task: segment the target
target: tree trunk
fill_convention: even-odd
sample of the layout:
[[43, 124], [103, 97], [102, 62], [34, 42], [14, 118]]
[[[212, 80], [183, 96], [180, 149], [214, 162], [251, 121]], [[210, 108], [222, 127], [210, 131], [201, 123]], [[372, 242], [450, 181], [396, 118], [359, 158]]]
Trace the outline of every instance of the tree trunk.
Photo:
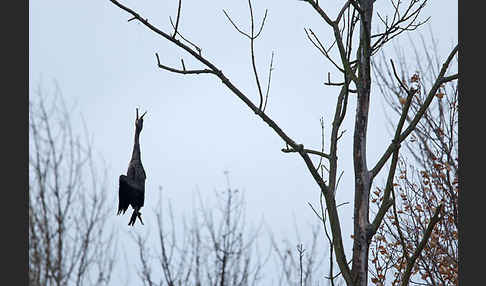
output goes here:
[[373, 8], [373, 0], [362, 0], [360, 3], [361, 10], [360, 35], [360, 43], [358, 59], [359, 63], [359, 70], [357, 88], [357, 104], [354, 133], [353, 152], [355, 179], [354, 221], [353, 257], [351, 274], [355, 285], [368, 285], [368, 255], [370, 239], [368, 234], [369, 222], [369, 197], [371, 185], [371, 177], [367, 167], [366, 158], [366, 141], [371, 81], [370, 63], [371, 57], [370, 39], [371, 23]]

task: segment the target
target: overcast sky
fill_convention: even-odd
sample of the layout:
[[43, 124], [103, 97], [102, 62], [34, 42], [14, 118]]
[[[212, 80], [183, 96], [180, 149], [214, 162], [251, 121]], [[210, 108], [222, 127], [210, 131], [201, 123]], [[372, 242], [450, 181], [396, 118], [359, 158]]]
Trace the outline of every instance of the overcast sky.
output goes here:
[[[121, 229], [123, 243], [129, 241], [128, 232], [153, 227], [155, 219], [150, 210], [155, 206], [159, 186], [163, 187], [165, 195], [173, 201], [176, 216], [185, 213], [197, 188], [204, 197], [213, 197], [213, 190], [225, 187], [226, 183], [223, 172], [228, 169], [232, 186], [245, 191], [249, 221], [256, 222], [263, 216], [276, 234], [283, 238], [293, 231], [290, 223], [295, 217], [303, 235], [317, 221], [306, 202], [318, 203], [318, 188], [301, 159], [295, 154], [282, 154], [283, 141], [218, 80], [214, 76], [173, 74], [157, 68], [154, 53], [158, 52], [164, 64], [179, 67], [182, 56], [187, 68], [201, 68], [199, 64], [184, 52], [135, 21], [126, 22], [131, 17], [108, 1], [86, 1], [30, 0], [29, 47], [29, 87], [32, 94], [40, 81], [47, 87], [56, 79], [68, 103], [76, 103], [94, 140], [94, 146], [108, 166], [110, 197], [113, 201], [113, 215], [117, 205], [118, 175], [126, 172], [133, 145], [135, 107], [148, 111], [141, 136], [142, 159], [147, 175], [144, 219], [146, 226], [136, 225], [135, 229], [127, 229], [128, 215], [111, 220]], [[258, 24], [268, 8], [268, 19], [262, 34], [256, 42], [256, 59], [262, 82], [266, 83], [271, 53], [275, 51], [274, 66], [267, 112], [290, 137], [310, 148], [319, 149], [321, 139], [319, 118], [324, 117], [328, 137], [338, 90], [322, 85], [329, 72], [337, 78], [338, 74], [306, 38], [304, 28], [310, 27], [328, 45], [332, 37], [331, 30], [306, 3], [293, 0], [282, 1], [254, 0], [254, 11]], [[249, 55], [249, 40], [239, 35], [224, 17], [223, 8], [246, 30], [249, 26], [249, 12], [246, 0], [222, 1], [206, 1], [184, 0], [179, 31], [201, 47], [203, 55], [214, 63], [244, 92], [257, 103], [257, 93]], [[339, 146], [339, 165], [344, 174], [337, 196], [338, 203], [351, 202], [340, 209], [344, 238], [351, 252], [353, 184], [352, 145], [355, 99], [351, 96], [346, 120], [342, 128], [347, 130]], [[429, 25], [439, 43], [441, 58], [445, 58], [457, 40], [457, 0], [430, 1], [423, 11], [421, 19], [431, 16]], [[383, 113], [384, 105], [377, 91], [372, 94], [368, 138], [368, 164], [373, 165], [391, 139]], [[121, 1], [165, 31], [170, 31], [169, 16], [175, 17], [178, 1], [125, 0]], [[320, 1], [321, 6], [334, 18], [342, 1]], [[390, 1], [376, 1], [376, 11], [386, 13]], [[395, 43], [407, 49], [408, 36], [401, 36]], [[418, 30], [428, 37], [428, 27]], [[373, 30], [379, 24], [375, 20]]]

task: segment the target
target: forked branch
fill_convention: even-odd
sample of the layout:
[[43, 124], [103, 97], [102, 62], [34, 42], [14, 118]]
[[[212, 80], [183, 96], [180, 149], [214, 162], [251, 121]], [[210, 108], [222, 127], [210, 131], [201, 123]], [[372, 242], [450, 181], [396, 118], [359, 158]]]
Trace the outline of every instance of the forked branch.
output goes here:
[[257, 33], [255, 34], [254, 20], [253, 11], [251, 0], [248, 0], [248, 3], [250, 12], [251, 30], [249, 34], [240, 29], [231, 18], [225, 10], [222, 10], [229, 21], [234, 27], [238, 32], [250, 39], [250, 47], [252, 66], [257, 86], [260, 99], [259, 104], [259, 110], [262, 110], [263, 100], [263, 94], [258, 74], [256, 67], [255, 57], [254, 44], [254, 40], [259, 36], [263, 29], [267, 15], [268, 10], [266, 10], [261, 24], [259, 29]]
[[201, 74], [205, 73], [214, 74], [216, 73], [212, 70], [208, 69], [190, 70], [186, 70], [183, 60], [181, 59], [182, 66], [183, 68], [182, 70], [174, 68], [161, 64], [158, 53], [155, 53], [156, 58], [157, 60], [157, 64], [159, 68], [164, 69], [171, 72], [183, 74]]

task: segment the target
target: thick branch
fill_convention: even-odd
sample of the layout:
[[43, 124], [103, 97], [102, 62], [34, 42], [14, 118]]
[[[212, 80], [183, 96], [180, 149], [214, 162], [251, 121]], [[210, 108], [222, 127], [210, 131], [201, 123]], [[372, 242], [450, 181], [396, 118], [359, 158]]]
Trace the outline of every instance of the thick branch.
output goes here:
[[398, 159], [399, 152], [399, 148], [396, 148], [393, 154], [392, 161], [387, 179], [386, 186], [384, 191], [383, 200], [375, 217], [373, 221], [370, 225], [368, 236], [368, 238], [370, 241], [373, 236], [377, 231], [385, 215], [389, 208], [394, 203], [394, 199], [390, 199], [390, 193], [393, 192], [393, 181]]
[[427, 243], [432, 233], [434, 227], [440, 219], [439, 216], [441, 210], [443, 206], [442, 204], [437, 207], [437, 208], [435, 212], [428, 225], [423, 237], [412, 256], [407, 262], [407, 267], [402, 277], [402, 281], [401, 286], [403, 286], [408, 285], [409, 281], [412, 271], [413, 267], [415, 264], [415, 262], [420, 255], [420, 254]]
[[397, 228], [397, 232], [398, 232], [401, 245], [403, 250], [403, 254], [404, 256], [407, 260], [410, 258], [409, 255], [405, 241], [405, 240], [400, 224], [398, 214], [396, 207], [396, 203], [395, 194], [394, 190], [392, 190], [393, 202], [393, 206], [394, 218], [395, 224]]
[[392, 206], [394, 202], [394, 199], [390, 199], [390, 195], [393, 191], [393, 181], [397, 165], [400, 145], [398, 141], [401, 132], [407, 116], [415, 91], [413, 90], [408, 90], [406, 86], [400, 80], [395, 69], [393, 61], [391, 61], [394, 73], [397, 79], [408, 94], [400, 119], [397, 125], [394, 138], [392, 142], [394, 150], [392, 160], [389, 171], [388, 175], [382, 203], [379, 208], [378, 212], [373, 221], [370, 225], [368, 235], [369, 242], [373, 236], [377, 231], [384, 217], [390, 206]]
[[441, 83], [445, 83], [450, 81], [458, 79], [458, 75], [456, 72], [456, 74], [449, 76], [443, 77], [441, 81]]
[[[438, 75], [434, 84], [430, 90], [424, 102], [419, 109], [410, 123], [406, 130], [401, 133], [398, 139], [398, 143], [403, 142], [414, 129], [430, 105], [442, 83], [444, 83], [444, 79], [453, 79], [457, 77], [455, 75], [448, 77], [444, 77], [450, 63], [458, 50], [458, 44], [454, 49], [453, 49], [444, 63]], [[392, 142], [389, 146], [385, 152], [378, 161], [374, 168], [370, 171], [371, 173], [371, 177], [374, 178], [380, 171], [394, 151], [396, 147]]]

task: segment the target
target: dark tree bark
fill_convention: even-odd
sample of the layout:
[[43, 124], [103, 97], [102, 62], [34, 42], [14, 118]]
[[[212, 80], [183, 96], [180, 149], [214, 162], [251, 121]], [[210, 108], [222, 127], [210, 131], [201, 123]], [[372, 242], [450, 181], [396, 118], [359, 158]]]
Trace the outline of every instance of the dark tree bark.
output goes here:
[[366, 156], [366, 146], [369, 107], [371, 87], [371, 44], [370, 35], [374, 0], [364, 0], [360, 2], [361, 13], [360, 24], [360, 38], [358, 62], [359, 62], [358, 72], [357, 93], [357, 104], [354, 130], [353, 151], [353, 156], [355, 179], [354, 222], [353, 256], [352, 265], [352, 274], [354, 285], [367, 285], [368, 278], [368, 254], [370, 239], [371, 238], [368, 230], [369, 224], [369, 200], [371, 185], [371, 177], [368, 170]]

